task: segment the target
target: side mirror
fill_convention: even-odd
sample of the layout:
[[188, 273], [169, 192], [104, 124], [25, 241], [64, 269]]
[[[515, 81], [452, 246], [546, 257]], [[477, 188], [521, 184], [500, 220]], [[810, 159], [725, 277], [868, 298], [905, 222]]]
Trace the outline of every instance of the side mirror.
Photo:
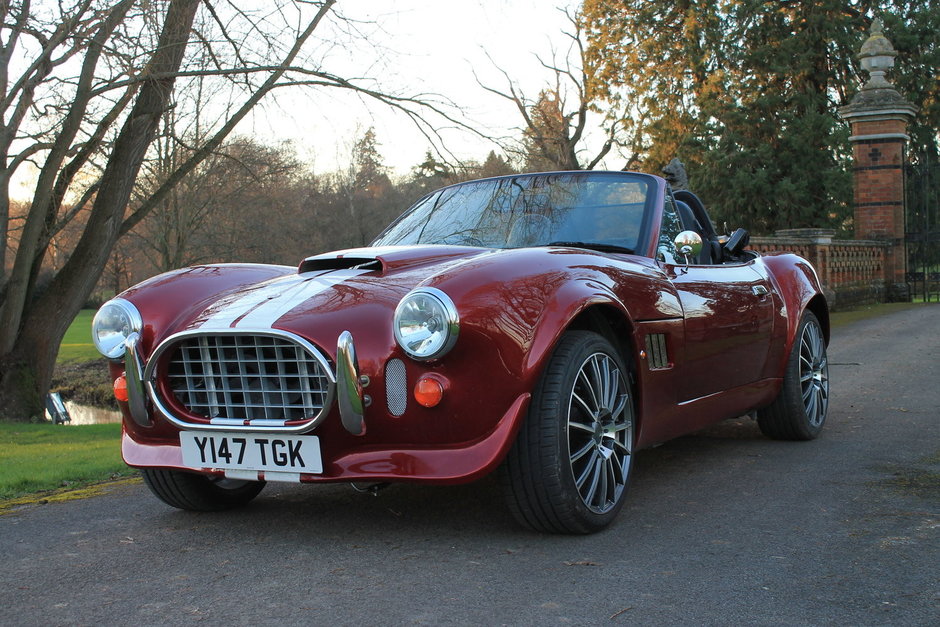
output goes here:
[[686, 265], [689, 265], [691, 257], [698, 256], [701, 252], [703, 245], [703, 241], [700, 235], [696, 231], [687, 230], [679, 233], [675, 238], [674, 243], [679, 254], [685, 258]]

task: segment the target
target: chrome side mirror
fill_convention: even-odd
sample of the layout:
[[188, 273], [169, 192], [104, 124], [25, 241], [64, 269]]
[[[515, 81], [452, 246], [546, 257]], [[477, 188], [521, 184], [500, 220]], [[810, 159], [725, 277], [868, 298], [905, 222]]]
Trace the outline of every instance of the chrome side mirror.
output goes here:
[[687, 230], [679, 233], [674, 240], [675, 247], [679, 254], [685, 258], [686, 267], [691, 263], [690, 258], [700, 255], [703, 245], [703, 241], [700, 235], [696, 231]]

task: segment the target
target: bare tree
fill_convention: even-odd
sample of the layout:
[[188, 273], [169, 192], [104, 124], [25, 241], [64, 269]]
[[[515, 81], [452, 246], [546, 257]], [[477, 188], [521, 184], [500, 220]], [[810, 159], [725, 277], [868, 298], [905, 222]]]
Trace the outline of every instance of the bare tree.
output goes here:
[[[343, 19], [333, 13], [335, 0], [277, 0], [245, 7], [235, 0], [69, 0], [35, 5], [29, 0], [0, 2], [0, 227], [5, 232], [0, 249], [0, 420], [25, 420], [41, 414], [59, 344], [68, 325], [96, 285], [118, 240], [169, 198], [174, 188], [220, 147], [239, 122], [270, 92], [288, 86], [339, 89], [393, 107], [413, 120], [433, 140], [435, 132], [424, 116], [438, 115], [456, 121], [442, 106], [426, 99], [384, 92], [372, 82], [354, 81], [328, 70], [323, 53], [329, 38], [314, 39], [312, 35], [326, 23]], [[176, 91], [179, 82], [191, 90], [207, 79], [223, 82], [225, 98], [199, 118], [204, 125], [182, 159], [144, 196], [131, 199], [135, 181], [168, 110], [186, 108], [185, 90]], [[33, 163], [38, 170], [27, 215], [20, 226], [11, 230], [10, 187], [14, 174], [26, 163]], [[83, 224], [78, 239], [44, 290], [38, 280], [52, 239], [68, 225]]]
[[[302, 174], [302, 168], [289, 146], [265, 146], [248, 137], [237, 137], [228, 141], [201, 163], [172, 190], [126, 237], [150, 260], [152, 274], [199, 263], [235, 261], [249, 243], [262, 240], [270, 228], [279, 228], [286, 233], [291, 229], [289, 220], [297, 216], [285, 215], [289, 208], [276, 200], [291, 184], [291, 179]], [[151, 161], [149, 171], [142, 173], [137, 186], [142, 198], [147, 198], [188, 155], [186, 147], [167, 141], [175, 148], [160, 152], [158, 157]], [[262, 231], [244, 231], [243, 225], [251, 220], [250, 211], [263, 214]], [[262, 261], [254, 257], [241, 258], [246, 261]], [[267, 202], [261, 202], [260, 196], [267, 196]], [[296, 259], [282, 260], [294, 263]]]
[[[514, 144], [503, 144], [503, 149], [523, 163], [526, 170], [574, 170], [595, 168], [614, 146], [626, 146], [623, 136], [622, 116], [608, 116], [601, 124], [605, 139], [600, 147], [591, 152], [585, 145], [586, 133], [589, 129], [591, 115], [596, 113], [597, 107], [588, 88], [587, 64], [580, 16], [567, 14], [573, 30], [563, 33], [569, 40], [569, 49], [560, 57], [554, 50], [549, 61], [537, 56], [539, 64], [551, 74], [550, 84], [543, 88], [535, 99], [527, 96], [506, 71], [500, 69], [506, 84], [506, 88], [498, 88], [484, 84], [478, 77], [477, 83], [485, 90], [511, 102], [522, 118], [521, 140]], [[498, 61], [491, 59], [494, 65], [498, 67]]]

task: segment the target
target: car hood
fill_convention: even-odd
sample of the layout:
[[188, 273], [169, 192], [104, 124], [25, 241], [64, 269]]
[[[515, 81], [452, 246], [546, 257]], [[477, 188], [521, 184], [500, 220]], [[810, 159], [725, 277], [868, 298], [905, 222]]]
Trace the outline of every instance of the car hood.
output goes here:
[[[316, 328], [330, 327], [328, 317], [339, 314], [349, 323], [360, 315], [361, 310], [393, 309], [406, 293], [429, 278], [466, 261], [495, 251], [469, 247], [428, 246], [412, 247], [363, 248], [333, 252], [306, 258], [295, 273], [276, 277], [220, 294], [208, 302], [204, 302], [186, 326], [186, 330], [245, 329], [279, 328], [310, 333]], [[317, 318], [311, 322], [311, 314]]]
[[[535, 328], [554, 292], [570, 280], [590, 285], [589, 292], [613, 294], [615, 284], [628, 280], [629, 275], [647, 274], [643, 289], [659, 291], [648, 279], [660, 273], [645, 259], [624, 255], [614, 271], [606, 255], [587, 250], [562, 247], [515, 249], [489, 249], [459, 246], [410, 246], [365, 248], [337, 251], [306, 258], [297, 268], [248, 264], [193, 267], [156, 277], [123, 294], [138, 307], [145, 322], [143, 349], [146, 353], [179, 332], [248, 332], [272, 329], [298, 334], [325, 348], [335, 347], [336, 339], [344, 330], [385, 350], [394, 346], [391, 318], [401, 298], [418, 285], [442, 288], [461, 308], [461, 323], [491, 326], [507, 315], [507, 308], [523, 319], [512, 324]], [[636, 314], [651, 319], [667, 315], [658, 310]]]

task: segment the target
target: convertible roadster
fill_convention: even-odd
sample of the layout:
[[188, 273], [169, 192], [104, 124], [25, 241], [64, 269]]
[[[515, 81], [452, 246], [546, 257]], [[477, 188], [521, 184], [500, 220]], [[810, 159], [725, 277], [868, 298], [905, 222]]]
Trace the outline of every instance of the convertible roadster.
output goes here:
[[139, 468], [152, 493], [171, 506], [191, 510], [220, 510], [249, 503], [269, 481], [354, 483], [375, 486], [392, 482], [462, 483], [498, 472], [511, 511], [523, 525], [545, 532], [590, 533], [609, 525], [623, 505], [636, 451], [729, 418], [751, 414], [770, 438], [805, 440], [818, 436], [828, 412], [828, 308], [812, 266], [793, 254], [762, 256], [748, 250], [745, 230], [719, 236], [696, 195], [674, 190], [660, 177], [628, 172], [557, 172], [499, 177], [451, 185], [423, 197], [367, 247], [311, 256], [295, 267], [245, 264], [202, 265], [152, 277], [105, 304], [95, 316], [93, 336], [99, 350], [108, 360], [124, 418], [122, 452], [127, 464]]

